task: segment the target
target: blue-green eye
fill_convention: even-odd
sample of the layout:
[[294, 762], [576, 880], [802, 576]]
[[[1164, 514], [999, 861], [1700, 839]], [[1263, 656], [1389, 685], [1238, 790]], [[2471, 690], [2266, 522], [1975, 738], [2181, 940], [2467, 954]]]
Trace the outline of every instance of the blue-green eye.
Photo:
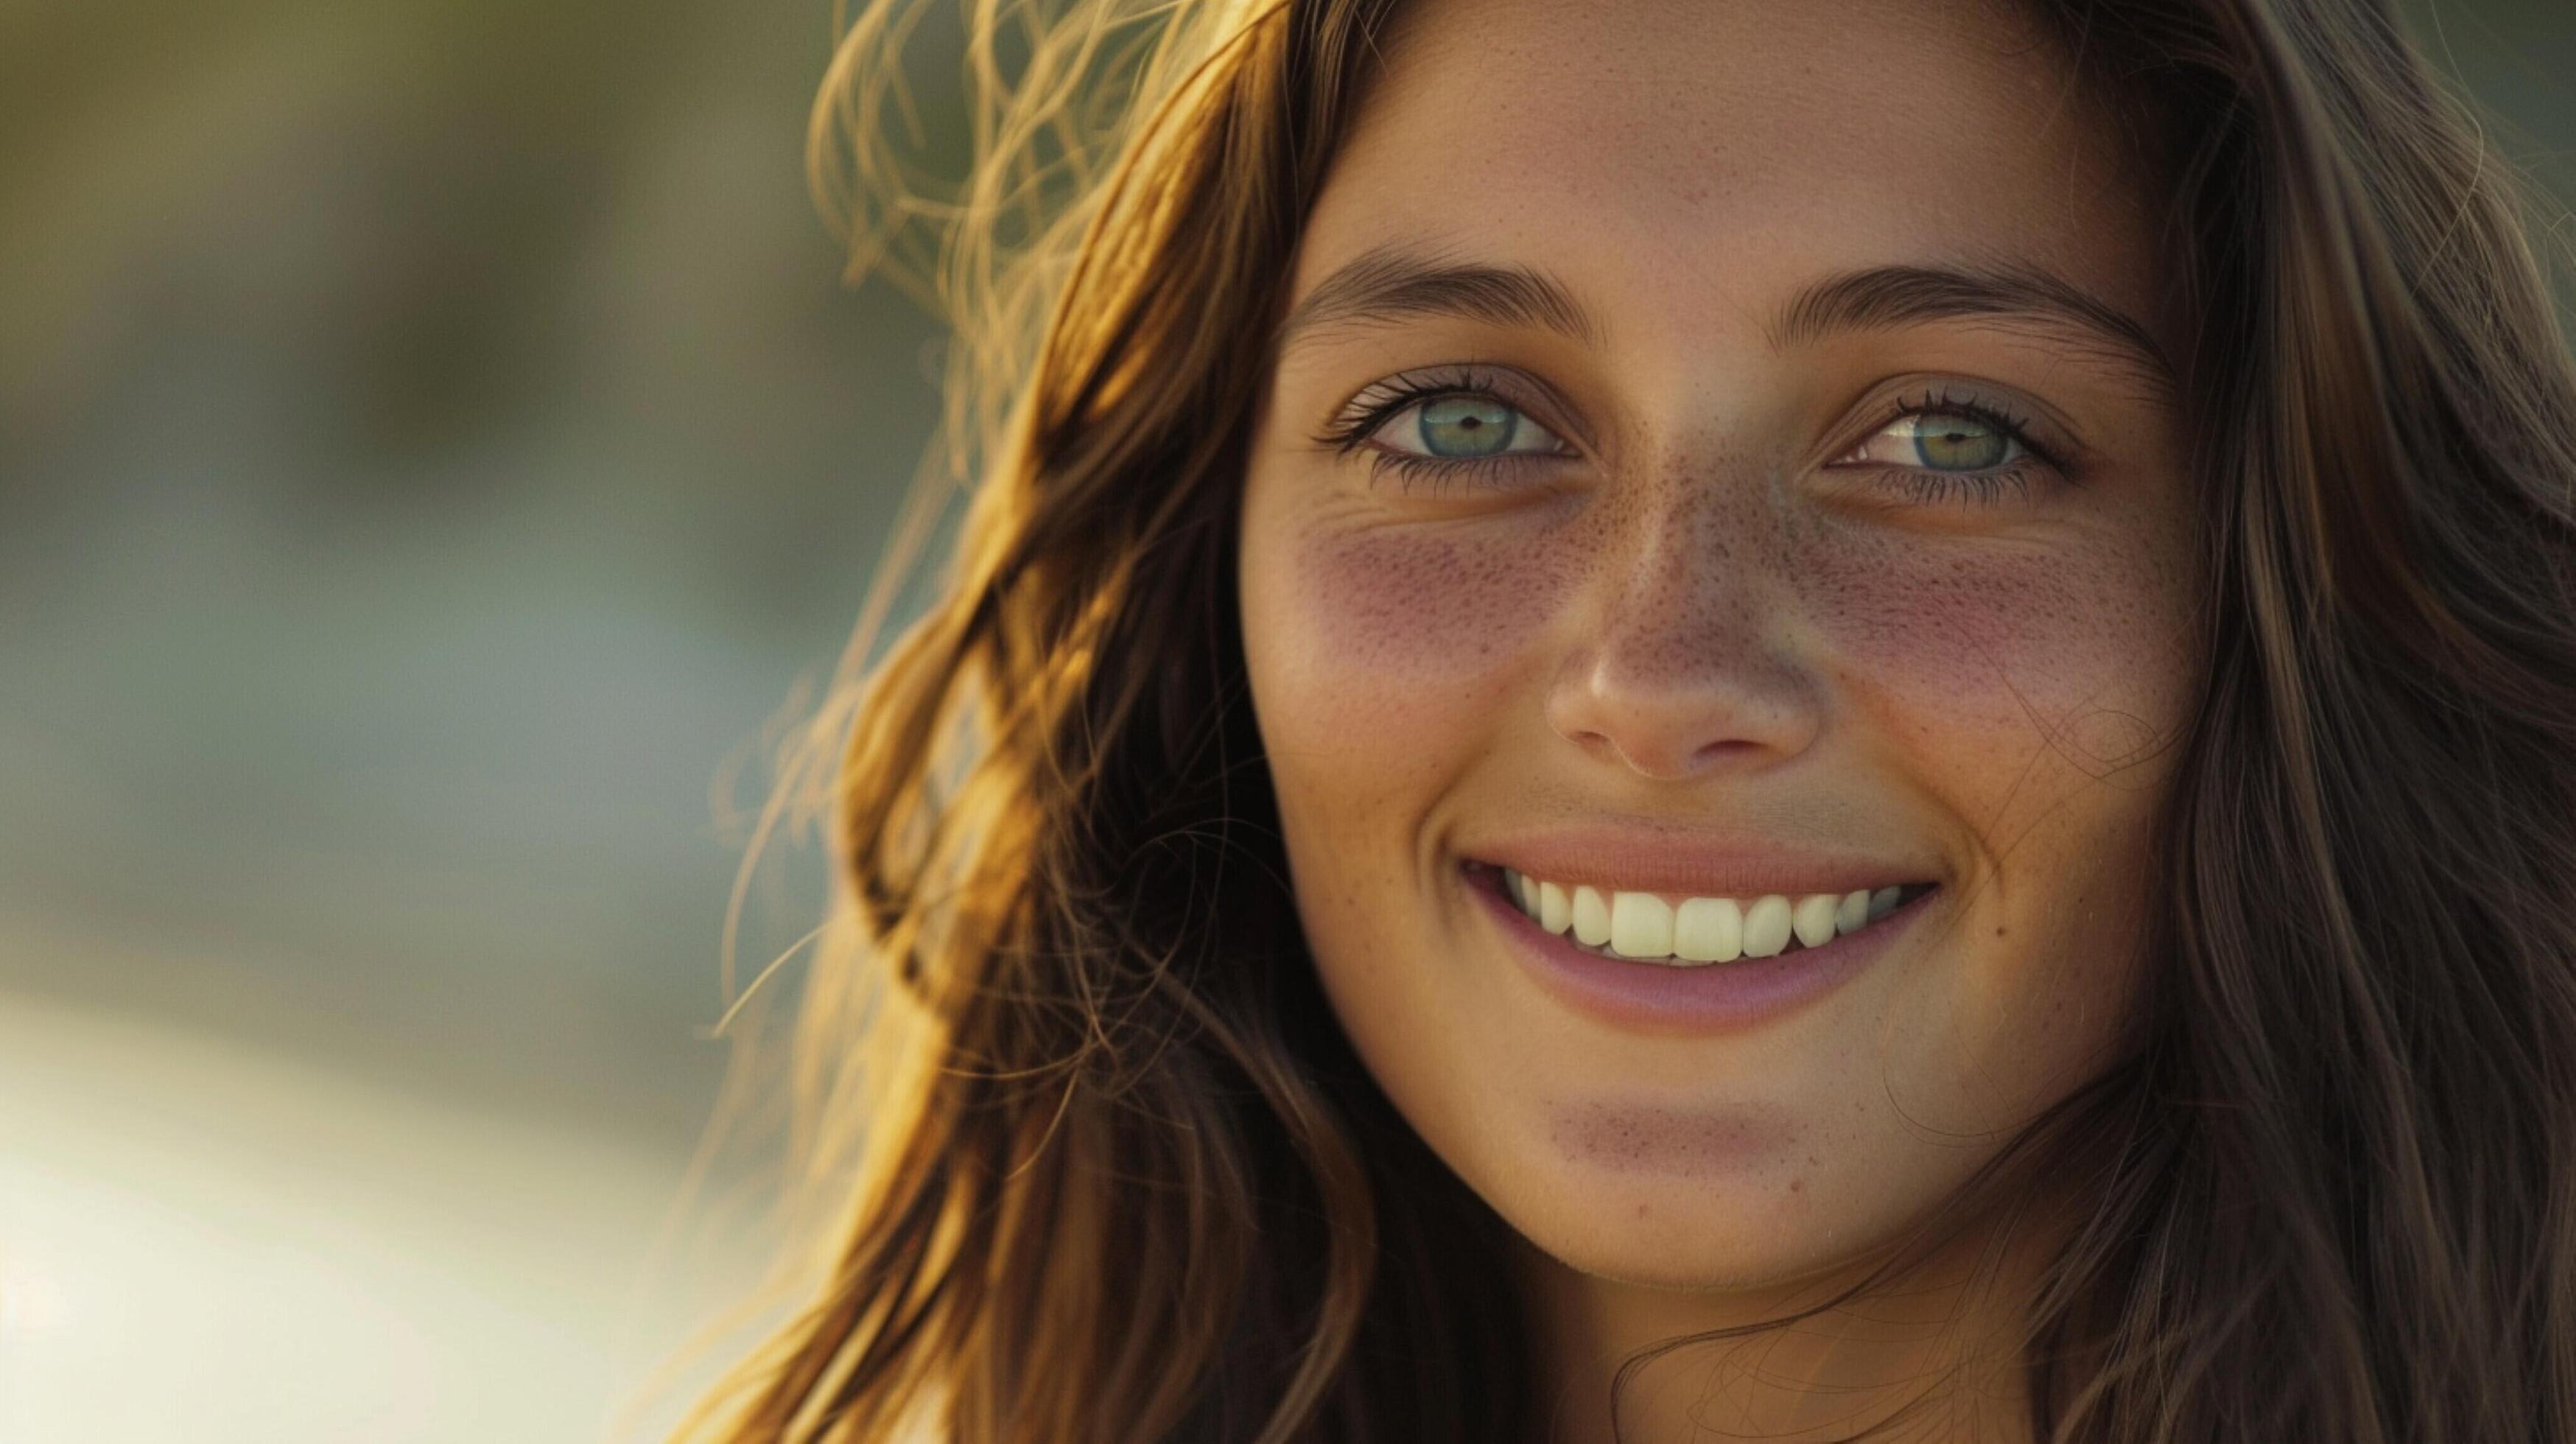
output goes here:
[[1494, 481], [1525, 463], [1543, 464], [1541, 459], [1571, 457], [1578, 453], [1523, 408], [1504, 398], [1527, 387], [1544, 391], [1544, 384], [1527, 377], [1513, 379], [1475, 367], [1447, 366], [1391, 375], [1372, 383], [1350, 398], [1314, 439], [1345, 455], [1364, 454], [1374, 477], [1400, 476], [1409, 483], [1426, 478], [1443, 487], [1453, 480]]
[[1910, 505], [1954, 501], [1996, 505], [2008, 495], [2028, 497], [2036, 485], [2070, 478], [2055, 452], [2029, 436], [2022, 421], [1989, 404], [1934, 392], [1912, 403], [1900, 402], [1896, 413], [1859, 445], [1825, 465], [1833, 469], [1853, 468], [1877, 474], [1872, 485]]
[[1921, 464], [1936, 470], [1973, 470], [1990, 468], [2005, 462], [2012, 442], [2002, 431], [1978, 420], [1964, 416], [1935, 414], [1911, 418], [1912, 444]]
[[1416, 427], [1420, 439], [1431, 454], [1448, 457], [1486, 456], [1507, 450], [1518, 422], [1518, 413], [1497, 401], [1480, 397], [1454, 396], [1423, 402], [1418, 409]]
[[1388, 417], [1371, 439], [1402, 454], [1450, 460], [1471, 460], [1517, 453], [1554, 453], [1564, 450], [1561, 441], [1516, 408], [1491, 396], [1478, 394], [1451, 394], [1421, 400]]
[[2023, 460], [2029, 452], [2024, 442], [2008, 427], [1968, 411], [1931, 409], [1901, 416], [1842, 458], [1840, 463], [1873, 462], [1940, 473], [1988, 471]]

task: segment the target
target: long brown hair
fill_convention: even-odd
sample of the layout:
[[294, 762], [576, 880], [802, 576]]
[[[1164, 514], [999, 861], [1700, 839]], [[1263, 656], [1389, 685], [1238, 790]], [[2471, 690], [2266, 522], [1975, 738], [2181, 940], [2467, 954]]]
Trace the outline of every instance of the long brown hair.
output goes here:
[[[812, 1297], [683, 1431], [723, 1441], [1509, 1441], [1539, 1437], [1531, 1344], [1497, 1258], [1507, 1227], [1428, 1153], [1371, 1083], [1329, 1015], [1302, 945], [1234, 628], [1233, 519], [1268, 335], [1308, 207], [1393, 20], [1394, 0], [968, 0], [976, 168], [948, 191], [907, 167], [898, 69], [920, 0], [874, 0], [850, 23], [816, 113], [813, 165], [855, 258], [919, 284], [955, 324], [946, 473], [930, 473], [890, 553], [832, 696], [793, 748], [766, 822], [828, 818], [840, 895], [804, 976], [791, 1079], [801, 1175], [839, 1205]], [[2528, 194], [2421, 63], [2382, 0], [2046, 0], [2038, 8], [2170, 194], [2169, 268], [2198, 323], [2188, 401], [2206, 533], [2205, 676], [2162, 835], [2156, 978], [2134, 1053], [2018, 1136], [1958, 1204], [2040, 1175], [2079, 1182], [2087, 1207], [2028, 1312], [2033, 1431], [2061, 1441], [2488, 1441], [2576, 1439], [2576, 380], [2529, 242]], [[873, 636], [953, 482], [971, 487], [953, 557], [925, 611], [872, 663]]]

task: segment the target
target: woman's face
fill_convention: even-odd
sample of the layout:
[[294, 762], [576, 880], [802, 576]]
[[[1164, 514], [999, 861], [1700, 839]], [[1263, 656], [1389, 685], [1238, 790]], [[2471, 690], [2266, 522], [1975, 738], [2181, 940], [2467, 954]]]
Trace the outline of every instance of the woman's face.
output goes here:
[[[1850, 1262], [1925, 1213], [2032, 1114], [2111, 1062], [2139, 980], [2151, 826], [2193, 681], [2193, 508], [2167, 363], [2179, 348], [2152, 251], [2153, 201], [2060, 54], [2008, 11], [1897, 0], [1672, 0], [1618, 5], [1438, 0], [1410, 15], [1311, 216], [1250, 461], [1240, 538], [1242, 631], [1304, 928], [1337, 1017], [1397, 1108], [1456, 1172], [1541, 1249], [1586, 1274], [1667, 1286], [1754, 1287]], [[1527, 873], [1537, 919], [1506, 900], [1490, 863]]]

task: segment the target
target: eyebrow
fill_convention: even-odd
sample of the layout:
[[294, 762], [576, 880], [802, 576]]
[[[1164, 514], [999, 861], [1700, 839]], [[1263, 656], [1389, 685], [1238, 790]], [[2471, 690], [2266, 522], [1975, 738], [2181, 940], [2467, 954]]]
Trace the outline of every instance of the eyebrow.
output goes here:
[[[2126, 313], [2066, 279], [2033, 264], [1978, 265], [1886, 265], [1839, 272], [1806, 285], [1782, 308], [1765, 332], [1771, 346], [1780, 350], [1842, 332], [1893, 329], [1944, 319], [1982, 317], [2003, 321], [2033, 320], [2080, 333], [2102, 347], [2105, 359], [2134, 371], [2168, 398], [2178, 393], [2177, 370], [2150, 331]], [[1599, 344], [1604, 329], [1567, 286], [1544, 271], [1523, 266], [1465, 262], [1395, 244], [1368, 251], [1332, 272], [1289, 312], [1272, 334], [1275, 356], [1317, 332], [1343, 325], [1381, 325], [1417, 317], [1450, 316], [1508, 326], [1537, 327], [1586, 344]]]
[[1280, 323], [1273, 335], [1273, 354], [1281, 354], [1311, 333], [1339, 326], [1383, 324], [1408, 318], [1445, 315], [1509, 326], [1537, 327], [1586, 344], [1599, 344], [1602, 328], [1564, 285], [1543, 271], [1521, 266], [1463, 262], [1390, 244], [1366, 252], [1327, 275]]
[[1802, 289], [1772, 322], [1767, 335], [1776, 349], [1820, 339], [1835, 332], [1899, 328], [1940, 319], [1984, 317], [2002, 321], [2031, 320], [2080, 333], [2102, 348], [2105, 359], [2133, 370], [2168, 399], [2178, 393], [2178, 373], [2171, 359], [2146, 327], [2112, 304], [2056, 274], [2031, 264], [1983, 266], [1895, 265], [1865, 268], [1831, 275]]

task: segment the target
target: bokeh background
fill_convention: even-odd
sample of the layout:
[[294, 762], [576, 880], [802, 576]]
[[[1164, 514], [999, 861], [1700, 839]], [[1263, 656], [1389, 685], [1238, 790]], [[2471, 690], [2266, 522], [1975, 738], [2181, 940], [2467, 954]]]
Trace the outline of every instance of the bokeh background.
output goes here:
[[[707, 1368], [679, 1361], [659, 1398], [639, 1392], [766, 1258], [751, 1164], [682, 1194], [721, 1073], [717, 940], [771, 730], [842, 646], [937, 410], [937, 326], [881, 282], [850, 289], [802, 178], [802, 127], [833, 35], [829, 0], [461, 0], [405, 5], [328, 0], [0, 0], [0, 1444], [541, 1441], [654, 1436]], [[2440, 65], [2488, 108], [2502, 150], [2560, 195], [2576, 194], [2576, 5], [2564, 0], [2420, 0], [2409, 15]], [[754, 911], [750, 962], [813, 920], [820, 867]], [[954, 24], [932, 23], [914, 49], [931, 114], [955, 91]]]

